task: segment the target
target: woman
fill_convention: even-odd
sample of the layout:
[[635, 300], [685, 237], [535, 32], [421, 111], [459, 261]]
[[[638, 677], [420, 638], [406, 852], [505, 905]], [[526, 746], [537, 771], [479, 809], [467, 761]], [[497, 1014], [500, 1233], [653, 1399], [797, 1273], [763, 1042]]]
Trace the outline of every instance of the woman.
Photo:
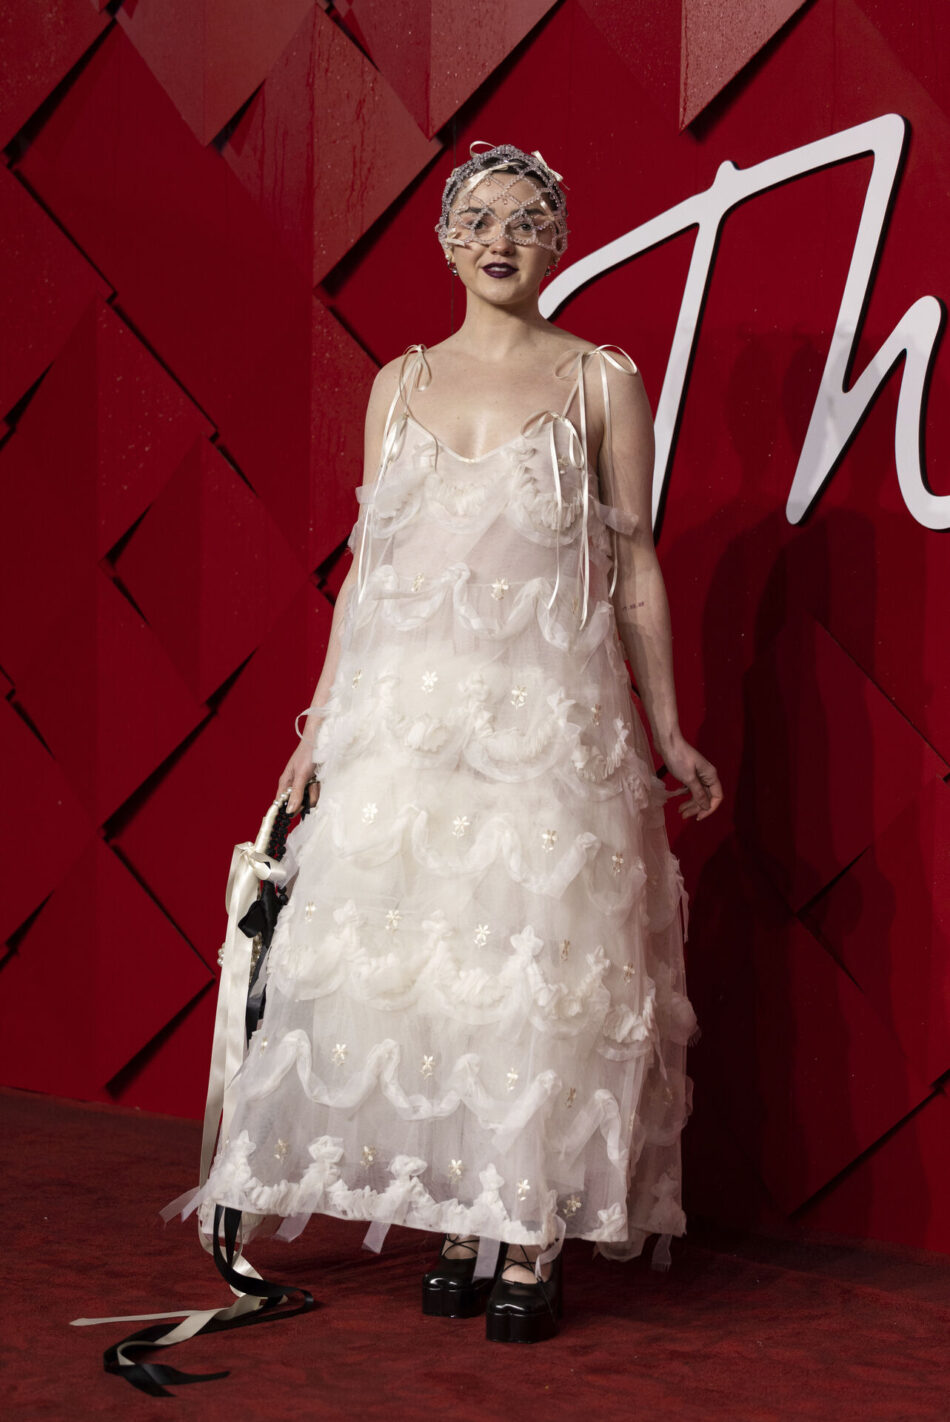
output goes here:
[[415, 346], [379, 370], [368, 405], [360, 512], [349, 543], [355, 555], [336, 602], [326, 661], [302, 733], [277, 785], [294, 813], [320, 776], [320, 799], [287, 838], [297, 875], [268, 955], [265, 1016], [231, 1085], [234, 1114], [206, 1183], [186, 1199], [207, 1232], [216, 1206], [242, 1211], [245, 1239], [265, 1225], [292, 1239], [319, 1212], [371, 1222], [366, 1244], [378, 1250], [390, 1222], [443, 1233], [442, 1254], [423, 1280], [423, 1311], [462, 1318], [485, 1309], [490, 1340], [534, 1342], [557, 1331], [563, 1238], [581, 1236], [610, 1258], [633, 1258], [656, 1233], [655, 1266], [667, 1267], [669, 1236], [682, 1233], [679, 1136], [691, 1106], [684, 1054], [697, 1029], [682, 977], [686, 892], [665, 834], [666, 791], [653, 772], [646, 735], [631, 699], [626, 654], [665, 766], [690, 793], [681, 815], [707, 818], [723, 799], [715, 768], [681, 736], [676, 713], [668, 607], [651, 533], [652, 424], [647, 396], [633, 362], [552, 325], [538, 313], [538, 288], [567, 245], [566, 209], [558, 178], [536, 153], [472, 144], [472, 158], [448, 177], [438, 233], [447, 260], [467, 292], [463, 325], [436, 347]]

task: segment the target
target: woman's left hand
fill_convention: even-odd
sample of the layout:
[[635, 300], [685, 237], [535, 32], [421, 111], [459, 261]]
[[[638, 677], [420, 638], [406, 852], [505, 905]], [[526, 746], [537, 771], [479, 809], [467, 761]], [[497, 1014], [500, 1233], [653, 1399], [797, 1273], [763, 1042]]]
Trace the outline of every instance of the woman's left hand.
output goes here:
[[680, 735], [668, 744], [657, 747], [669, 772], [686, 787], [691, 797], [688, 802], [679, 807], [682, 818], [693, 816], [700, 820], [714, 813], [723, 800], [723, 792], [716, 768]]

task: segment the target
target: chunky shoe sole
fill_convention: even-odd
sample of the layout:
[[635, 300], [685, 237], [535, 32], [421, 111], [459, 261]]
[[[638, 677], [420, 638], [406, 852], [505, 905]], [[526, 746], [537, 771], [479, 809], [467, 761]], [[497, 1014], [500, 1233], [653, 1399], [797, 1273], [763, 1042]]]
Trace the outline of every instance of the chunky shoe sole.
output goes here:
[[[544, 1314], [537, 1314], [528, 1316], [491, 1311], [486, 1316], [486, 1337], [488, 1341], [520, 1343], [533, 1343], [548, 1340], [558, 1334], [558, 1324], [547, 1309]], [[555, 1305], [555, 1311], [559, 1319], [562, 1312], [561, 1308]]]
[[455, 1287], [433, 1284], [423, 1279], [422, 1310], [424, 1315], [457, 1318], [475, 1317], [485, 1310], [492, 1283], [490, 1276], [480, 1283]]
[[541, 1286], [505, 1282], [502, 1269], [497, 1273], [486, 1311], [486, 1337], [488, 1341], [519, 1343], [533, 1343], [547, 1340], [558, 1334], [558, 1322], [563, 1314], [563, 1285], [562, 1262], [559, 1254], [555, 1262], [554, 1268], [542, 1291]]

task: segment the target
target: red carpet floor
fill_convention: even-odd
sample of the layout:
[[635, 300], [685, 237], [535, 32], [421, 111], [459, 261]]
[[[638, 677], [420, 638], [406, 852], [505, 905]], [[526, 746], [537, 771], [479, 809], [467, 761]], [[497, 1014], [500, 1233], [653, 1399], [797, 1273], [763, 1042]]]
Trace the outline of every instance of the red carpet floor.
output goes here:
[[419, 1276], [434, 1257], [438, 1237], [393, 1227], [379, 1256], [360, 1248], [365, 1225], [319, 1218], [291, 1245], [263, 1239], [248, 1250], [262, 1274], [311, 1288], [319, 1307], [299, 1317], [201, 1338], [151, 1357], [191, 1372], [231, 1369], [221, 1381], [179, 1387], [174, 1398], [149, 1398], [102, 1370], [102, 1349], [143, 1324], [70, 1327], [72, 1317], [223, 1306], [233, 1297], [198, 1244], [194, 1220], [163, 1225], [157, 1210], [194, 1181], [200, 1130], [196, 1123], [0, 1090], [0, 1123], [6, 1163], [2, 1406], [4, 1418], [149, 1418], [170, 1414], [233, 1422], [295, 1418], [495, 1419], [525, 1417], [728, 1419], [950, 1419], [950, 1258], [886, 1246], [780, 1240], [724, 1233], [691, 1218], [689, 1235], [673, 1242], [673, 1268], [666, 1276], [650, 1270], [647, 1259], [624, 1265], [592, 1257], [590, 1244], [571, 1240], [565, 1248], [565, 1317], [558, 1338], [532, 1347], [486, 1343], [483, 1319], [445, 1320], [421, 1316]]

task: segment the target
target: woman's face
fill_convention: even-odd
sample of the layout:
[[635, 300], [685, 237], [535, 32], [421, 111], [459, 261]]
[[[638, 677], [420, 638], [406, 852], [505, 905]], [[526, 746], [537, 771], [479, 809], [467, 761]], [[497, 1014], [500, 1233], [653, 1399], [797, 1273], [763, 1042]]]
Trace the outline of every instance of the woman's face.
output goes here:
[[548, 266], [557, 262], [553, 246], [557, 218], [531, 178], [513, 178], [511, 173], [487, 174], [475, 187], [459, 194], [453, 205], [447, 250], [453, 255], [461, 279], [469, 289], [493, 303], [504, 305], [536, 291]]

